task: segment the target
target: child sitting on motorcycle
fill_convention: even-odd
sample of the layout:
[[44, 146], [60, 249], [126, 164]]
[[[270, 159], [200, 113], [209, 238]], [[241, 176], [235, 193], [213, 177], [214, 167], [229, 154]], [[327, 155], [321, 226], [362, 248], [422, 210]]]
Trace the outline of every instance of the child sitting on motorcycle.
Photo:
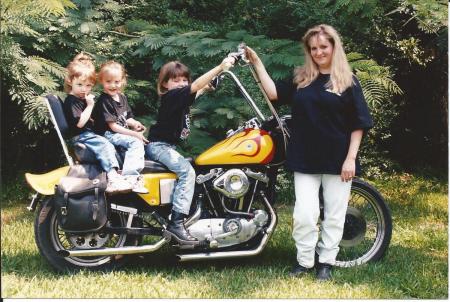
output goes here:
[[189, 70], [185, 65], [177, 61], [168, 62], [161, 68], [158, 79], [157, 90], [160, 97], [161, 104], [159, 108], [156, 124], [150, 128], [148, 136], [149, 141], [145, 150], [147, 157], [163, 164], [170, 170], [177, 174], [178, 180], [172, 198], [172, 207], [171, 218], [166, 230], [179, 240], [191, 243], [198, 240], [188, 233], [183, 223], [184, 219], [189, 213], [195, 186], [195, 172], [189, 161], [175, 150], [178, 142], [187, 138], [190, 132], [190, 108], [196, 97], [210, 82], [215, 76], [225, 69], [234, 64], [235, 58], [225, 58], [222, 63], [201, 76], [191, 83], [191, 78]]
[[94, 121], [91, 117], [94, 107], [94, 95], [91, 94], [91, 90], [95, 84], [96, 80], [96, 73], [95, 68], [90, 57], [85, 54], [80, 53], [69, 63], [64, 83], [65, 89], [68, 94], [64, 103], [64, 110], [69, 126], [69, 131], [72, 137], [71, 141], [74, 145], [78, 143], [84, 144], [88, 150], [92, 151], [99, 162], [103, 170], [107, 172], [108, 184], [106, 191], [110, 193], [130, 191], [131, 187], [122, 177], [117, 171], [119, 168], [119, 164], [115, 156], [115, 149], [113, 145], [103, 137], [94, 133]]
[[148, 190], [145, 188], [143, 178], [140, 173], [144, 166], [144, 143], [148, 142], [143, 135], [145, 128], [141, 123], [133, 118], [134, 116], [128, 103], [127, 98], [122, 92], [126, 84], [126, 72], [123, 65], [114, 61], [109, 61], [101, 65], [99, 73], [99, 80], [103, 88], [103, 92], [100, 96], [98, 102], [99, 109], [97, 113], [99, 121], [96, 125], [97, 127], [97, 132], [105, 137], [115, 146], [125, 149], [125, 156], [122, 170], [122, 174], [132, 187], [132, 191], [138, 193], [147, 194]]

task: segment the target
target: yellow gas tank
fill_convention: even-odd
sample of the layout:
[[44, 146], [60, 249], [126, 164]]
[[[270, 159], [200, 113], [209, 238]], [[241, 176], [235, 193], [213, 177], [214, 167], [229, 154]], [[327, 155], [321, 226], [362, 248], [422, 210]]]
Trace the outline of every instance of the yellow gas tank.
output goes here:
[[272, 138], [270, 136], [267, 131], [259, 129], [246, 129], [216, 144], [197, 157], [195, 161], [195, 165], [208, 165], [231, 164], [265, 164], [270, 162], [273, 158], [275, 149]]

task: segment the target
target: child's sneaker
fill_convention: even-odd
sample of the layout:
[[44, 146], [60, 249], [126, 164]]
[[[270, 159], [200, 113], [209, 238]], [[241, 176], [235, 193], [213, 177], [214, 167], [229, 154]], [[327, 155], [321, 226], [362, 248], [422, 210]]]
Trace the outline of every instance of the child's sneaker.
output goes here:
[[109, 194], [116, 193], [127, 193], [132, 191], [132, 187], [131, 184], [122, 177], [118, 175], [117, 176], [109, 177], [108, 180], [108, 184], [106, 189], [106, 193], [111, 193]]
[[144, 181], [143, 176], [139, 175], [140, 176], [127, 176], [127, 180], [132, 187], [132, 191], [136, 193], [144, 194], [148, 194], [150, 192], [145, 188], [144, 183]]

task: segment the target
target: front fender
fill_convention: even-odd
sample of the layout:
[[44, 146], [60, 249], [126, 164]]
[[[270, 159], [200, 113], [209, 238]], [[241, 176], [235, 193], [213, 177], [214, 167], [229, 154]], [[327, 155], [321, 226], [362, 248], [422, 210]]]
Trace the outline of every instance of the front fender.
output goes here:
[[58, 184], [61, 177], [66, 176], [69, 170], [70, 166], [65, 166], [60, 168], [59, 168], [44, 174], [36, 174], [26, 173], [25, 178], [27, 182], [34, 190], [43, 195], [54, 195], [55, 191], [55, 185]]

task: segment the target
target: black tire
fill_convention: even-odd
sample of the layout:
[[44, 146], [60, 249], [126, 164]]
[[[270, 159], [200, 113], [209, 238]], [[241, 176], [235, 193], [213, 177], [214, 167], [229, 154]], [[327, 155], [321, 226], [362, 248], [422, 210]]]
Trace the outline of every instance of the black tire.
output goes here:
[[[99, 233], [91, 233], [84, 236], [74, 236], [63, 232], [59, 227], [53, 205], [52, 199], [48, 198], [41, 203], [36, 216], [34, 226], [35, 236], [35, 240], [40, 253], [56, 271], [63, 272], [83, 269], [94, 270], [107, 270], [116, 269], [127, 263], [130, 258], [130, 255], [110, 256], [80, 257], [62, 257], [56, 252], [63, 248], [67, 249], [69, 245], [75, 246], [70, 242], [76, 240], [75, 237], [84, 239], [89, 238], [103, 239], [104, 243], [100, 246], [95, 247], [107, 246], [112, 247], [138, 245], [140, 237], [130, 236], [124, 237], [124, 235], [116, 236], [112, 236]], [[116, 213], [111, 213], [111, 220], [114, 226], [125, 226], [126, 220], [124, 216]]]
[[392, 231], [392, 220], [390, 210], [380, 193], [373, 187], [367, 183], [358, 179], [354, 179], [352, 183], [351, 194], [346, 215], [346, 219], [344, 227], [343, 237], [340, 243], [340, 251], [336, 258], [336, 266], [341, 267], [350, 267], [363, 264], [372, 261], [376, 261], [382, 258], [387, 250], [391, 239]]

